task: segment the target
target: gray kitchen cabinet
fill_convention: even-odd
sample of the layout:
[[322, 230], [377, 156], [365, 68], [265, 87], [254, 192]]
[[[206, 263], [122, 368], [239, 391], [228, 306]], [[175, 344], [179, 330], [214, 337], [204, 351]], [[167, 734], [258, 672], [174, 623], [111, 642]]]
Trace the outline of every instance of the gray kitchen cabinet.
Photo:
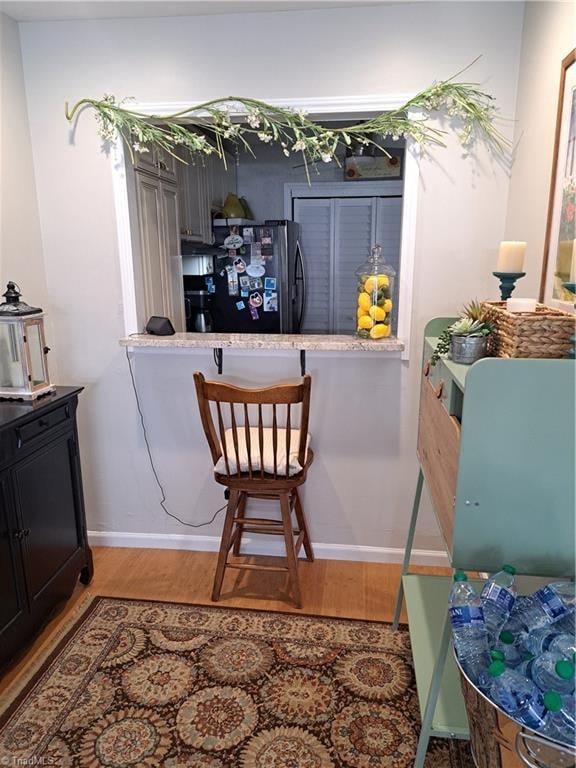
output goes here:
[[223, 162], [216, 154], [206, 156], [199, 156], [193, 159], [183, 154], [186, 163], [177, 163], [176, 171], [179, 201], [180, 230], [183, 237], [192, 242], [209, 243], [213, 242], [212, 225], [212, 213], [220, 210], [228, 193], [236, 193], [236, 167], [235, 158], [226, 154], [226, 168]]
[[178, 213], [178, 193], [175, 185], [145, 172], [137, 171], [135, 177], [138, 210], [141, 270], [144, 293], [144, 314], [146, 318], [155, 315], [169, 317], [176, 331], [185, 331], [182, 282], [182, 262], [180, 248]]

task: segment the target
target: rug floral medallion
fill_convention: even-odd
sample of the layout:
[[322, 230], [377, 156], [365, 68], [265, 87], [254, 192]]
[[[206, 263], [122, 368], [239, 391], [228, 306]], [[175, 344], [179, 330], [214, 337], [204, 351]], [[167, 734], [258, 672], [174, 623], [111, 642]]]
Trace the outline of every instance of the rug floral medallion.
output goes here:
[[[324, 768], [408, 768], [413, 765], [419, 730], [419, 712], [407, 632], [382, 623], [112, 598], [97, 598], [62, 640], [0, 719], [0, 765], [44, 765], [119, 768], [131, 766], [178, 768]], [[467, 745], [442, 740], [431, 740], [426, 768], [470, 768]]]

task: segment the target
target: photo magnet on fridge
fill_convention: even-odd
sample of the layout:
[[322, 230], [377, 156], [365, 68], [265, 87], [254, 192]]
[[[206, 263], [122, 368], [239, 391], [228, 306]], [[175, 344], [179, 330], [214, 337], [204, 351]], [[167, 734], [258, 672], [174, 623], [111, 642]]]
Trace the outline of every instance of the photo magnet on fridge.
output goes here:
[[248, 289], [241, 289], [240, 292], [240, 296], [244, 298], [248, 298], [250, 293]]
[[234, 267], [237, 273], [242, 273], [246, 271], [246, 264], [244, 260], [240, 257], [234, 259], [233, 264]]
[[276, 278], [272, 277], [266, 277], [264, 281], [264, 288], [269, 291], [275, 291], [276, 289]]
[[250, 286], [251, 278], [247, 275], [241, 275], [239, 278], [240, 287], [244, 289], [252, 287]]
[[254, 231], [252, 227], [244, 227], [243, 230], [243, 239], [245, 244], [250, 244], [254, 242]]
[[254, 291], [257, 290], [261, 290], [263, 286], [262, 281], [260, 277], [249, 277], [249, 286], [250, 290]]
[[257, 308], [251, 305], [250, 304], [249, 309], [250, 313], [253, 320], [255, 320], [259, 319], [259, 314]]
[[236, 302], [236, 307], [238, 310], [242, 310], [245, 309], [245, 302], [240, 300], [241, 301]]
[[263, 311], [268, 312], [278, 312], [278, 300], [277, 293], [273, 291], [264, 291]]

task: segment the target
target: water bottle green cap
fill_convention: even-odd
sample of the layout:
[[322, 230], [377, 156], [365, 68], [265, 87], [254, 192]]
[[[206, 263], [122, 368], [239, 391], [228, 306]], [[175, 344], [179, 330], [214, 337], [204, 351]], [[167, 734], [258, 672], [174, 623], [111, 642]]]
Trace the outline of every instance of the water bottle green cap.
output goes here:
[[461, 582], [469, 580], [466, 574], [466, 573], [459, 571], [457, 571], [454, 575], [453, 580], [456, 582]]
[[492, 661], [488, 668], [488, 674], [492, 677], [496, 678], [503, 674], [506, 668], [504, 662], [499, 660], [494, 660], [496, 661]]
[[507, 645], [512, 645], [515, 641], [515, 637], [513, 633], [509, 630], [505, 630], [500, 633], [499, 638], [501, 642]]
[[491, 650], [490, 652], [490, 656], [492, 661], [503, 661], [505, 660], [505, 656], [503, 652], [499, 650]]
[[570, 660], [563, 659], [556, 662], [555, 667], [556, 674], [562, 679], [568, 680], [574, 676], [574, 665]]
[[516, 574], [516, 570], [512, 565], [506, 564], [502, 566], [502, 570], [511, 575], [515, 575]]
[[560, 694], [555, 691], [547, 691], [544, 695], [544, 703], [547, 710], [551, 712], [559, 712], [562, 708], [562, 700]]

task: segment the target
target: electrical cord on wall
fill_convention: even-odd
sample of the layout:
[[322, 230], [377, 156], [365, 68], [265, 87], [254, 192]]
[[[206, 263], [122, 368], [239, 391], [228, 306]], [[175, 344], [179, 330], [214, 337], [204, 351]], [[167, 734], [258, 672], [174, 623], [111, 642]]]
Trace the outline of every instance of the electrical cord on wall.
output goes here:
[[132, 365], [127, 346], [125, 349], [133, 389], [138, 412], [139, 413], [143, 436], [151, 468], [157, 485], [160, 491], [162, 497], [160, 501], [161, 506], [166, 515], [182, 524], [182, 525], [194, 528], [199, 528], [207, 526], [213, 523], [219, 513], [225, 509], [228, 504], [225, 504], [215, 512], [212, 518], [208, 521], [196, 524], [182, 520], [176, 515], [169, 511], [166, 505], [166, 495], [163, 487], [160, 481], [152, 456], [143, 414], [137, 389]]

